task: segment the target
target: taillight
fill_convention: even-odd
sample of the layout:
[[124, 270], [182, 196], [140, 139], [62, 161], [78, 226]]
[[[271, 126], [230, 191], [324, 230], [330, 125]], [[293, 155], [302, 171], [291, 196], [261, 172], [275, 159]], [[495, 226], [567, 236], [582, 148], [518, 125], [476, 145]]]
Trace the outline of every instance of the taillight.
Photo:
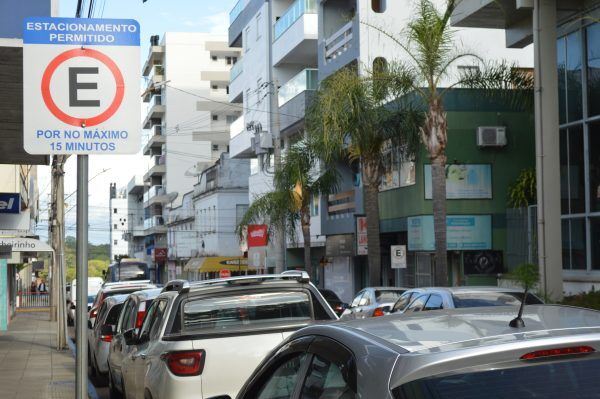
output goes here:
[[95, 318], [97, 315], [97, 309], [99, 308], [94, 308], [90, 311], [90, 315], [89, 318]]
[[135, 327], [139, 329], [142, 327], [143, 321], [146, 311], [146, 303], [142, 302], [139, 307], [138, 310], [137, 314]]
[[101, 335], [100, 340], [101, 338], [101, 341], [109, 343], [112, 341], [113, 337], [113, 335]]
[[373, 317], [378, 317], [386, 315], [383, 309], [384, 308], [379, 307], [375, 309], [373, 313]]
[[167, 352], [160, 356], [166, 362], [169, 369], [172, 373], [178, 376], [193, 376], [200, 375], [203, 370], [205, 358], [205, 351], [189, 351]]
[[541, 358], [563, 356], [585, 354], [591, 353], [595, 352], [595, 349], [589, 346], [578, 346], [574, 347], [570, 347], [551, 349], [544, 350], [540, 350], [528, 353], [520, 357], [521, 360], [533, 360]]

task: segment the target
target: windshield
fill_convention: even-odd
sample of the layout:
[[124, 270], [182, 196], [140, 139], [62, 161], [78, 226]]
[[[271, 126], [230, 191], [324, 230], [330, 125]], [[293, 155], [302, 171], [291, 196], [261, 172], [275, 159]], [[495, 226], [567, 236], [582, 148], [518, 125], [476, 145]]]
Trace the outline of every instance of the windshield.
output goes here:
[[377, 290], [375, 291], [376, 301], [377, 303], [381, 303], [390, 302], [395, 303], [400, 297], [404, 291], [405, 290]]
[[[515, 292], [467, 292], [465, 293], [454, 293], [453, 296], [454, 306], [457, 308], [479, 307], [492, 306], [505, 306], [510, 305], [519, 306], [523, 297], [523, 293]], [[535, 295], [528, 294], [526, 304], [540, 304], [542, 303]]]
[[117, 277], [119, 281], [143, 280], [147, 279], [147, 265], [144, 263], [129, 263], [121, 263], [117, 271], [118, 276]]
[[600, 359], [575, 360], [553, 363], [533, 364], [532, 366], [452, 375], [417, 380], [407, 383], [394, 390], [394, 398], [399, 399], [410, 399], [414, 398], [423, 399], [507, 399], [535, 398], [556, 399], [595, 399], [600, 398], [600, 391], [597, 380], [600, 367]]

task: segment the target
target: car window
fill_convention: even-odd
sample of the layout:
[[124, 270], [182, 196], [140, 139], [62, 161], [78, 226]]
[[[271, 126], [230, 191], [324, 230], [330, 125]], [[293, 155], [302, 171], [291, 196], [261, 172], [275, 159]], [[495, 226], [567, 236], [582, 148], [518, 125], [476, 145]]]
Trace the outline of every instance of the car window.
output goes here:
[[207, 298], [193, 298], [183, 304], [182, 325], [184, 330], [223, 330], [265, 325], [281, 322], [299, 322], [310, 321], [312, 318], [310, 302], [310, 298], [307, 293], [298, 291], [281, 291], [279, 292], [249, 292], [242, 294], [233, 294]]
[[163, 320], [165, 316], [166, 306], [167, 308], [167, 302], [163, 300], [157, 302], [158, 304], [157, 309], [155, 313], [154, 320], [151, 327], [149, 331], [149, 336], [151, 340], [157, 339], [160, 333], [160, 329]]
[[398, 312], [404, 310], [409, 303], [410, 303], [411, 299], [415, 293], [413, 292], [407, 292], [403, 294], [402, 294], [399, 299], [394, 305], [393, 310], [392, 308], [392, 313]]
[[434, 310], [443, 309], [443, 301], [441, 296], [436, 294], [432, 294], [428, 299], [425, 305], [424, 310]]
[[[515, 306], [519, 306], [523, 297], [523, 293], [505, 292], [489, 292], [482, 291], [478, 292], [453, 293], [453, 298], [454, 306], [457, 308], [477, 307], [492, 306], [505, 306], [510, 305]], [[528, 295], [526, 304], [540, 304], [541, 302], [538, 298], [533, 295]]]
[[365, 291], [360, 291], [355, 297], [351, 303], [351, 306], [354, 307], [359, 306], [359, 303], [362, 297], [365, 293]]
[[356, 394], [351, 387], [344, 376], [342, 369], [345, 365], [339, 365], [316, 354], [312, 360], [305, 380], [302, 387], [302, 398], [325, 398], [348, 399], [355, 398]]
[[156, 320], [156, 315], [158, 307], [159, 301], [153, 303], [145, 316], [142, 327], [140, 331], [140, 337], [145, 336], [150, 336], [150, 332]]
[[340, 301], [340, 300], [334, 292], [330, 290], [320, 290], [320, 292], [324, 298], [328, 301]]
[[359, 301], [358, 306], [369, 306], [371, 303], [371, 295], [369, 291], [365, 291]]
[[378, 303], [383, 303], [390, 302], [395, 303], [400, 297], [404, 291], [402, 290], [375, 290], [375, 295], [377, 304]]
[[116, 328], [117, 333], [121, 333], [127, 330], [127, 321], [131, 312], [132, 304], [132, 300], [131, 298], [126, 301], [122, 311], [120, 314], [119, 320], [117, 326], [117, 330]]
[[112, 307], [109, 311], [105, 321], [104, 320], [104, 324], [110, 325], [114, 325], [113, 326], [117, 324], [118, 320], [123, 304], [121, 303], [122, 304], [117, 304]]
[[101, 324], [104, 319], [106, 311], [106, 303], [103, 303], [100, 308], [97, 314], [96, 320], [100, 321], [99, 322], [94, 325], [97, 327]]
[[257, 399], [288, 399], [292, 397], [296, 383], [298, 380], [300, 371], [306, 355], [305, 353], [300, 353], [285, 361], [276, 368], [260, 390]]
[[419, 296], [411, 303], [410, 304], [405, 311], [406, 312], [417, 312], [423, 310], [426, 301], [429, 295], [430, 294], [425, 294], [420, 296]]
[[317, 320], [331, 320], [332, 316], [326, 311], [324, 307], [321, 303], [311, 291], [311, 298], [313, 306], [314, 319]]

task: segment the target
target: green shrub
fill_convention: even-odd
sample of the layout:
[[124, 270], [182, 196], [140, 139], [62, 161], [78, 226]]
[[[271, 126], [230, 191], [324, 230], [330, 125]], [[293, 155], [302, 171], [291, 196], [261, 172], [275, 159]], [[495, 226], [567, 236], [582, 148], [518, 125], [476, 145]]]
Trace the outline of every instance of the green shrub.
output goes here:
[[592, 292], [578, 294], [570, 296], [565, 296], [562, 301], [561, 304], [600, 310], [600, 291], [590, 291]]

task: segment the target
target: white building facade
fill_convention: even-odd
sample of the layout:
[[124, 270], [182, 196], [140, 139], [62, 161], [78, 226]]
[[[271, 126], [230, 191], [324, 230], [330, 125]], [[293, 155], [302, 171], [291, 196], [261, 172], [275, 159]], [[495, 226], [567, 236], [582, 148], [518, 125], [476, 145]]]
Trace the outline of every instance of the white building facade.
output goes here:
[[127, 199], [127, 219], [128, 225], [127, 232], [124, 236], [128, 246], [127, 252], [129, 258], [146, 259], [145, 245], [144, 222], [144, 214], [143, 199], [145, 186], [141, 175], [135, 175], [129, 182], [126, 189]]
[[128, 243], [126, 237], [129, 227], [129, 216], [127, 192], [127, 188], [122, 188], [117, 191], [115, 183], [111, 183], [110, 188], [110, 194], [109, 207], [110, 211], [109, 222], [110, 252], [109, 254], [111, 261], [113, 261], [120, 257], [126, 257], [129, 253]]

